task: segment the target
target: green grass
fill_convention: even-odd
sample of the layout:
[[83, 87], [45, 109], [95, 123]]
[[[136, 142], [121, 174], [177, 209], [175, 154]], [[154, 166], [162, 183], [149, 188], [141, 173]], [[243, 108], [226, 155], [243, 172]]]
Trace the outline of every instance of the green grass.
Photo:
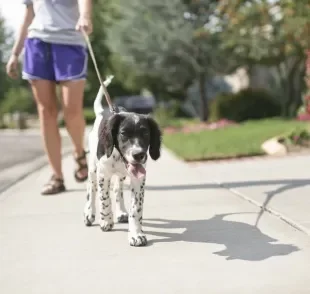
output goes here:
[[297, 128], [309, 128], [309, 123], [289, 120], [277, 119], [270, 119], [266, 120], [251, 121], [235, 126], [209, 131], [203, 131], [195, 133], [181, 133], [165, 134], [163, 139], [164, 145], [178, 156], [188, 161], [217, 159], [226, 158], [233, 158], [258, 155], [264, 154], [261, 145], [264, 141], [273, 137], [285, 134]]

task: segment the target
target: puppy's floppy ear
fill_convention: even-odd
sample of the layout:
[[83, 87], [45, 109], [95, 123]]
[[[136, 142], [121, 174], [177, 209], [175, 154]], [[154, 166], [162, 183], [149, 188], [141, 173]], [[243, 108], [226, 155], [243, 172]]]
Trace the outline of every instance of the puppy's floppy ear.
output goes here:
[[147, 118], [150, 131], [150, 141], [149, 152], [150, 156], [153, 160], [157, 160], [160, 156], [162, 136], [162, 134], [158, 124], [157, 123], [152, 117], [148, 116]]
[[98, 138], [97, 154], [97, 158], [99, 159], [104, 155], [106, 154], [108, 158], [110, 157], [113, 151], [113, 149], [116, 143], [119, 126], [123, 118], [120, 114], [114, 114], [107, 120], [102, 120], [99, 127]]

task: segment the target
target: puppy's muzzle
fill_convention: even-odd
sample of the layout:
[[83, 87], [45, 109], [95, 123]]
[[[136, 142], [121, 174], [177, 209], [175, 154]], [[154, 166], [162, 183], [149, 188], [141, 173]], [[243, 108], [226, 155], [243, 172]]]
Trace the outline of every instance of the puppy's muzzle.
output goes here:
[[132, 154], [133, 159], [138, 163], [142, 162], [142, 160], [143, 162], [146, 156], [146, 153], [144, 152], [139, 151], [141, 152], [136, 152]]

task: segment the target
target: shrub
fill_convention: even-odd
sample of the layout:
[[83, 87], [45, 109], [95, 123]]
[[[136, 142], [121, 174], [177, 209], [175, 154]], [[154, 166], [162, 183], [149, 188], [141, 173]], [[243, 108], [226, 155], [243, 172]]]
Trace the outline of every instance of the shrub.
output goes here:
[[226, 119], [238, 122], [249, 120], [268, 118], [279, 116], [281, 113], [281, 106], [269, 93], [264, 90], [260, 89], [252, 89], [248, 88], [241, 91], [235, 94], [222, 94], [218, 96], [211, 102], [210, 109], [210, 116], [211, 120], [217, 120], [225, 118]]
[[21, 87], [17, 87], [15, 88], [10, 88], [8, 92], [6, 94], [3, 101], [1, 103], [0, 107], [0, 111], [2, 114], [7, 113], [12, 113], [17, 111], [22, 112], [33, 112], [36, 108], [35, 109], [35, 104], [32, 98], [31, 93], [28, 89]]
[[160, 105], [156, 107], [153, 113], [153, 115], [156, 120], [162, 128], [168, 127], [171, 126], [175, 126], [175, 127], [183, 125], [183, 122], [192, 120], [194, 119], [190, 116], [184, 111], [180, 102], [175, 100], [170, 100], [170, 101]]
[[93, 108], [85, 108], [83, 112], [86, 124], [88, 125], [92, 125], [94, 123], [96, 115], [95, 117], [95, 114]]
[[308, 129], [304, 128], [296, 128], [289, 132], [288, 132], [282, 136], [281, 135], [280, 142], [285, 144], [287, 146], [293, 145], [306, 146], [308, 147], [309, 146], [310, 138], [310, 134]]
[[162, 128], [166, 127], [170, 125], [170, 122], [174, 117], [175, 119], [176, 113], [174, 108], [160, 106], [156, 108], [153, 114], [155, 119]]
[[[83, 112], [86, 124], [87, 125], [92, 125], [94, 123], [95, 119], [95, 114], [93, 108], [84, 108]], [[64, 126], [65, 126], [64, 118], [62, 117], [61, 117], [58, 122], [59, 126], [63, 127]]]

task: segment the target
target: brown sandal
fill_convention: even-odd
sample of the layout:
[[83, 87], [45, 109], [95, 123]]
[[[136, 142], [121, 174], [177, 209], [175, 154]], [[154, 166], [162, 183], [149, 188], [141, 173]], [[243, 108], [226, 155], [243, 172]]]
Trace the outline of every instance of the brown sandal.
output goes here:
[[[76, 164], [77, 162], [78, 167], [74, 172], [74, 176], [76, 181], [79, 182], [83, 182], [87, 180], [88, 176], [88, 171], [87, 174], [83, 177], [79, 177], [78, 173], [82, 171], [83, 170], [88, 169], [86, 154], [87, 154], [84, 150], [83, 153], [80, 157], [75, 158]], [[81, 161], [85, 161], [85, 163], [83, 162]]]
[[42, 195], [50, 195], [60, 193], [65, 191], [66, 190], [63, 179], [57, 178], [54, 174], [46, 184], [45, 184], [41, 192]]

